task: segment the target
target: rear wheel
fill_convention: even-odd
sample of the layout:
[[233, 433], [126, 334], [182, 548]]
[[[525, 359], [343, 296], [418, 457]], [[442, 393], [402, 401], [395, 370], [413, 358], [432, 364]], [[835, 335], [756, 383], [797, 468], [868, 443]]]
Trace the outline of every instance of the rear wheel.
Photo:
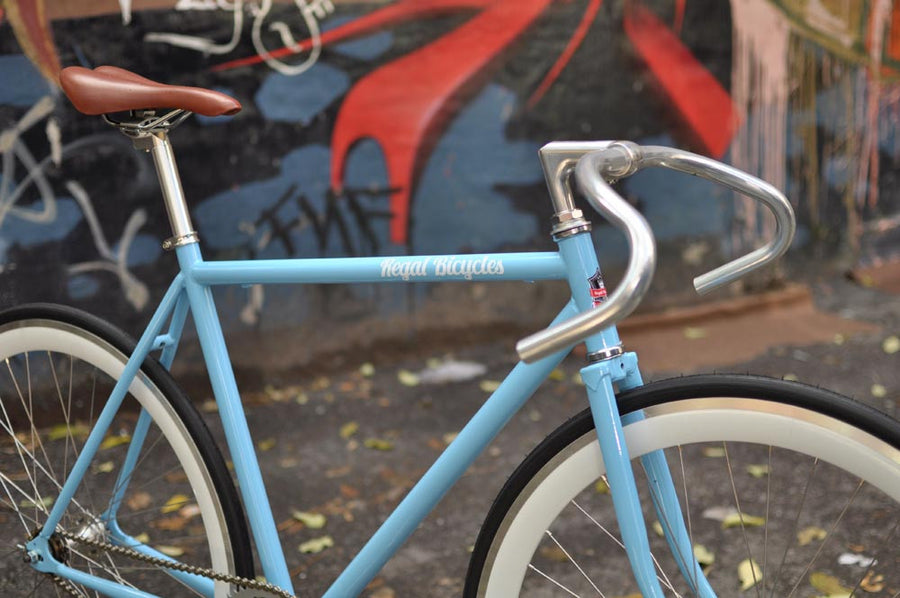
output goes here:
[[[900, 580], [900, 423], [843, 396], [795, 383], [747, 376], [698, 376], [656, 383], [625, 393], [618, 398], [622, 415], [644, 409], [645, 420], [624, 426], [647, 520], [651, 525], [651, 548], [665, 595], [691, 595], [661, 534], [669, 522], [656, 520], [638, 457], [660, 448], [665, 451], [694, 550], [718, 596], [816, 596], [837, 594], [899, 596]], [[492, 507], [472, 554], [466, 588], [466, 596], [626, 596], [637, 592], [618, 534], [591, 415], [585, 410], [549, 436], [512, 475]]]
[[[74, 569], [162, 596], [195, 595], [168, 570], [109, 549], [109, 545], [139, 545], [191, 565], [245, 577], [253, 577], [252, 560], [243, 512], [224, 461], [202, 419], [168, 374], [155, 360], [148, 359], [135, 379], [96, 456], [52, 537], [49, 546], [55, 558]], [[22, 546], [42, 528], [47, 515], [125, 363], [133, 345], [122, 333], [94, 317], [60, 306], [29, 306], [0, 313], [0, 541], [2, 594], [53, 595], [64, 592], [53, 580], [24, 563]], [[131, 475], [119, 476], [133, 439], [138, 436], [142, 409], [150, 424]], [[68, 592], [93, 597], [100, 593], [74, 584]], [[224, 598], [230, 592], [226, 583], [215, 583], [215, 596]], [[107, 516], [117, 494], [121, 499], [114, 519]]]

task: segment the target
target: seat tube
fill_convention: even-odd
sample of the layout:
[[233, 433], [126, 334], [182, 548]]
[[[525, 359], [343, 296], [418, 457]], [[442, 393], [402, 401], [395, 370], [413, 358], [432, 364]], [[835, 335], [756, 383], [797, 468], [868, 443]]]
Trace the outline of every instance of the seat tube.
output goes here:
[[231, 457], [233, 461], [244, 505], [265, 576], [269, 582], [289, 591], [293, 591], [288, 570], [246, 419], [210, 287], [195, 282], [190, 275], [192, 267], [203, 260], [196, 242], [178, 246], [176, 251], [182, 271], [186, 273], [186, 289], [203, 354], [206, 363]]

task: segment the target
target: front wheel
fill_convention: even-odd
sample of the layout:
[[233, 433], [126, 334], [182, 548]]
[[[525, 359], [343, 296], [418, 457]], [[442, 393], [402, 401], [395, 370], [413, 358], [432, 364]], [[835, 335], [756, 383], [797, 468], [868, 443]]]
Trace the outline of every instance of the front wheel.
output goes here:
[[[622, 394], [618, 399], [622, 415], [643, 410], [645, 418], [624, 426], [641, 497], [660, 583], [667, 596], [691, 595], [661, 534], [669, 523], [657, 520], [638, 458], [660, 448], [665, 452], [694, 552], [718, 596], [790, 596], [854, 595], [897, 597], [900, 588], [900, 422], [840, 395], [795, 383], [756, 377], [715, 375], [688, 377], [651, 384]], [[585, 410], [547, 437], [515, 471], [495, 501], [475, 545], [466, 582], [466, 596], [629, 596], [637, 591], [619, 536], [591, 415]]]
[[[128, 547], [159, 558], [173, 558], [187, 564], [243, 577], [253, 577], [252, 557], [243, 512], [227, 468], [203, 420], [158, 362], [148, 358], [134, 380], [77, 492], [50, 538], [49, 547], [54, 559], [83, 573], [160, 596], [211, 595], [224, 598], [231, 592], [227, 583], [190, 580], [117, 548]], [[0, 563], [0, 595], [57, 596], [99, 596], [97, 592], [79, 584], [58, 581], [32, 568], [22, 547], [39, 532], [131, 352], [132, 342], [114, 328], [92, 316], [61, 306], [25, 306], [0, 313]], [[139, 450], [129, 450], [144, 435]]]

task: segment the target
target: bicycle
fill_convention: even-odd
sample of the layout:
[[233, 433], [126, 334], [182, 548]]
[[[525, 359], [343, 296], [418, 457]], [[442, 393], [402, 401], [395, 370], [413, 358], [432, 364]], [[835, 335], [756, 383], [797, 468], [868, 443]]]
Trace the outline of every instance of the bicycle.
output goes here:
[[[838, 394], [793, 382], [748, 376], [707, 375], [643, 385], [635, 354], [624, 351], [614, 325], [634, 309], [650, 283], [655, 263], [654, 239], [647, 222], [607, 183], [649, 166], [663, 167], [708, 178], [763, 202], [777, 217], [776, 237], [761, 248], [694, 280], [703, 293], [772, 262], [789, 247], [794, 229], [793, 211], [785, 197], [770, 185], [729, 166], [676, 149], [608, 141], [548, 143], [540, 152], [554, 209], [552, 233], [559, 252], [204, 262], [182, 192], [168, 133], [193, 112], [213, 116], [239, 111], [239, 102], [215, 91], [163, 85], [115, 67], [67, 68], [60, 73], [64, 91], [81, 112], [101, 115], [154, 158], [174, 235], [162, 245], [175, 253], [181, 268], [137, 343], [98, 318], [63, 306], [20, 306], [0, 313], [0, 503], [6, 512], [0, 526], [11, 559], [43, 589], [74, 595], [139, 596], [193, 594], [220, 598], [291, 597], [293, 590], [216, 313], [210, 287], [224, 284], [527, 280], [567, 279], [573, 296], [549, 327], [516, 345], [522, 359], [330, 587], [325, 596], [357, 596], [465, 470], [578, 341], [587, 344], [587, 365], [581, 370], [590, 406], [546, 438], [512, 474], [491, 508], [474, 547], [465, 589], [466, 596], [563, 595], [600, 594], [685, 595], [795, 593], [812, 573], [827, 574], [833, 592], [900, 593], [900, 423]], [[240, 492], [203, 420], [169, 375], [189, 310], [193, 317], [211, 380]], [[575, 206], [571, 178], [592, 207], [625, 232], [631, 252], [623, 282], [607, 296], [586, 218]], [[853, 566], [834, 565], [836, 556], [850, 545], [868, 559]], [[266, 581], [255, 580], [252, 538]], [[711, 558], [699, 546], [728, 543]], [[657, 532], [648, 534], [646, 521], [656, 517]], [[829, 500], [818, 496], [823, 478]], [[631, 460], [645, 473], [635, 477]]]

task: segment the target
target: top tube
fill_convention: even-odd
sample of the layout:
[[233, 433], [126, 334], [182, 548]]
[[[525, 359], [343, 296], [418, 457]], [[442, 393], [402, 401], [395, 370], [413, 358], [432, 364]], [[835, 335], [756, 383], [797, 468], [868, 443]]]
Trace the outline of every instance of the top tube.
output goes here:
[[340, 258], [279, 259], [275, 260], [203, 261], [199, 258], [187, 266], [185, 274], [196, 283], [207, 285], [289, 283], [313, 283], [328, 284], [369, 282], [373, 283], [396, 282], [484, 281], [516, 280], [523, 281], [550, 280], [564, 280], [567, 275], [563, 260], [557, 252], [527, 252], [519, 253]]

